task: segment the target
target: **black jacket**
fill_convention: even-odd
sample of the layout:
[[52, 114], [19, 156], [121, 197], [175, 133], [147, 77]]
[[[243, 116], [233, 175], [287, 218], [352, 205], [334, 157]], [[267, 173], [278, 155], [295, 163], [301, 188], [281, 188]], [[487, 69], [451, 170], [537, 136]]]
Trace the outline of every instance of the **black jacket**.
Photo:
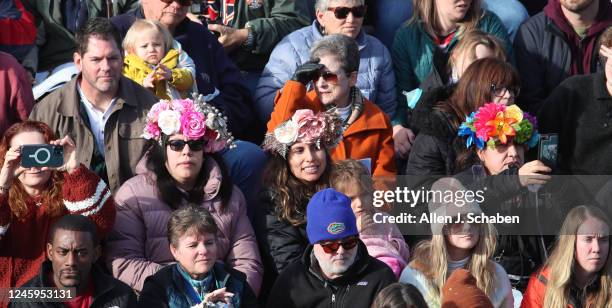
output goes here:
[[[195, 305], [195, 303], [190, 302], [184, 287], [185, 280], [178, 271], [176, 264], [172, 264], [161, 269], [156, 273], [146, 279], [138, 300], [138, 307], [152, 308], [153, 307], [189, 307]], [[258, 307], [257, 300], [252, 290], [246, 281], [246, 276], [241, 272], [225, 266], [221, 263], [217, 262], [214, 266], [215, 282], [216, 289], [225, 288], [227, 292], [234, 293], [234, 296], [238, 296], [240, 300], [237, 308], [242, 307]]]
[[[545, 12], [541, 12], [523, 23], [518, 30], [514, 42], [514, 50], [519, 74], [521, 78], [522, 90], [517, 102], [522, 109], [532, 114], [536, 114], [546, 98], [561, 82], [570, 76], [572, 61], [572, 46], [566, 35]], [[612, 11], [610, 1], [600, 1], [600, 12], [598, 30], [596, 36], [602, 33], [606, 25], [612, 24], [612, 19], [609, 14]], [[597, 71], [598, 48], [593, 48], [590, 66], [590, 72]], [[580, 50], [586, 49], [588, 37], [580, 42]], [[566, 17], [559, 16], [559, 20]]]
[[367, 248], [360, 240], [355, 261], [344, 276], [330, 280], [323, 277], [313, 253], [313, 245], [309, 246], [306, 250], [301, 261], [290, 265], [278, 278], [273, 288], [268, 301], [268, 307], [349, 307], [353, 308], [364, 307], [370, 307], [378, 292], [388, 285], [396, 281], [394, 274], [386, 264], [368, 255]]
[[[92, 276], [94, 284], [93, 299], [91, 308], [104, 307], [110, 307], [114, 306], [124, 308], [131, 308], [136, 306], [136, 295], [129, 286], [122, 282], [105, 273], [98, 265], [94, 264], [92, 268]], [[52, 266], [51, 262], [47, 260], [42, 265], [39, 275], [35, 277], [21, 287], [33, 288], [50, 287], [54, 285], [48, 282], [48, 278], [52, 270]], [[64, 307], [63, 302], [12, 302], [9, 307], [26, 308], [41, 308]]]

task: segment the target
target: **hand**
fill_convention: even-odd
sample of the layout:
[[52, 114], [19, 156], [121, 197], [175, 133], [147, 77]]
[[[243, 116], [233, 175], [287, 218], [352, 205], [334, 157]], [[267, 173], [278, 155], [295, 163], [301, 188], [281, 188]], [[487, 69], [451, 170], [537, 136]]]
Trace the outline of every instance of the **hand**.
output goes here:
[[612, 47], [607, 47], [602, 45], [600, 49], [600, 56], [605, 57], [608, 59], [612, 58]]
[[313, 59], [306, 62], [298, 67], [293, 75], [292, 80], [297, 81], [305, 85], [312, 81], [314, 78], [325, 65], [319, 64], [319, 59]]
[[[79, 163], [76, 156], [76, 147], [74, 142], [69, 136], [65, 136], [64, 138], [56, 140], [50, 142], [51, 145], [59, 146], [63, 146], [64, 160], [64, 164], [56, 169], [59, 171], [65, 171], [71, 173], [79, 167]], [[42, 170], [46, 170], [51, 169], [47, 167], [43, 167]]]
[[23, 173], [26, 169], [20, 166], [21, 156], [20, 151], [20, 147], [12, 147], [8, 149], [5, 155], [4, 163], [0, 171], [0, 186], [5, 187], [11, 187], [13, 180]]
[[535, 160], [527, 163], [520, 167], [518, 171], [519, 179], [521, 186], [526, 187], [527, 185], [538, 184], [542, 185], [547, 183], [552, 177], [543, 173], [550, 173], [552, 170], [539, 160]]
[[229, 304], [231, 303], [231, 299], [234, 295], [234, 294], [230, 292], [225, 292], [226, 288], [222, 288], [213, 291], [205, 295], [203, 301], [209, 303], [223, 302], [224, 303]]
[[209, 24], [207, 28], [211, 31], [218, 32], [220, 35], [218, 39], [219, 41], [228, 52], [232, 51], [238, 48], [247, 40], [248, 34], [248, 29], [237, 29], [217, 24]]
[[404, 159], [408, 158], [409, 153], [415, 138], [415, 134], [410, 129], [406, 128], [401, 125], [394, 125], [393, 128], [393, 136], [395, 152], [400, 158]]
[[143, 87], [147, 88], [148, 89], [154, 89], [155, 86], [154, 83], [156, 79], [155, 76], [155, 72], [152, 72], [145, 77], [143, 81]]
[[159, 64], [159, 65], [155, 72], [155, 75], [158, 77], [157, 80], [164, 80], [171, 81], [172, 79], [172, 71], [168, 68], [162, 64]]

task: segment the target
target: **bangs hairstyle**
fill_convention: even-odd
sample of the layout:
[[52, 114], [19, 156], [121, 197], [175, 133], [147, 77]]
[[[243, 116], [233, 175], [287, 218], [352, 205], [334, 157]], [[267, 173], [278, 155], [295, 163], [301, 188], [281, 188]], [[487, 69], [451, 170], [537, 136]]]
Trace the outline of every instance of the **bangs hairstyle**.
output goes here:
[[[441, 290], [449, 275], [447, 270], [449, 259], [447, 247], [448, 243], [445, 234], [433, 234], [431, 240], [420, 242], [415, 249], [409, 266], [419, 271], [425, 275], [429, 281], [436, 298], [441, 298]], [[477, 287], [485, 292], [490, 299], [494, 293], [495, 279], [495, 265], [491, 259], [495, 251], [497, 243], [497, 232], [494, 226], [490, 224], [479, 224], [479, 241], [472, 250], [471, 257], [466, 269], [476, 278], [477, 283]]]
[[472, 62], [476, 60], [476, 48], [478, 45], [482, 45], [492, 50], [493, 55], [492, 57], [503, 61], [507, 61], [506, 54], [502, 42], [496, 37], [488, 33], [478, 30], [474, 30], [466, 33], [452, 50], [449, 59], [449, 70], [457, 64], [458, 58], [461, 56], [465, 56], [468, 60]]
[[359, 55], [359, 48], [355, 40], [350, 37], [340, 34], [330, 34], [332, 35], [327, 35], [317, 41], [312, 48], [310, 52], [312, 60], [323, 56], [330, 55], [335, 56], [340, 63], [343, 70], [348, 74], [359, 71], [359, 64], [360, 60]]
[[193, 204], [189, 204], [178, 209], [172, 212], [167, 224], [167, 235], [168, 241], [173, 247], [177, 248], [179, 244], [179, 239], [181, 237], [189, 232], [195, 231], [198, 235], [207, 234], [212, 234], [216, 238], [218, 230], [218, 227], [213, 217], [208, 210], [198, 205]]
[[[608, 217], [598, 207], [581, 205], [574, 208], [569, 212], [562, 226], [555, 246], [548, 261], [546, 262], [545, 267], [551, 269], [550, 274], [544, 299], [544, 307], [568, 307], [570, 290], [573, 283], [573, 268], [577, 266], [575, 258], [576, 250], [577, 232], [581, 225], [589, 218], [593, 218], [605, 223], [610, 229], [612, 226]], [[594, 307], [612, 308], [612, 247], [609, 246], [607, 258], [605, 263], [597, 278], [595, 285], [598, 285], [598, 289], [587, 294], [587, 302], [594, 303]], [[608, 234], [608, 243], [610, 240], [610, 234]]]
[[171, 34], [167, 28], [158, 21], [154, 21], [143, 19], [139, 19], [133, 23], [127, 32], [123, 41], [123, 48], [127, 53], [131, 53], [136, 47], [136, 43], [139, 37], [142, 36], [143, 32], [150, 31], [156, 31], [158, 35], [161, 35], [164, 43], [164, 52], [167, 53], [173, 44], [173, 38]]
[[294, 226], [298, 226], [306, 223], [305, 219], [306, 207], [311, 197], [317, 192], [329, 187], [329, 175], [333, 165], [330, 154], [325, 149], [326, 157], [326, 168], [316, 183], [305, 183], [294, 176], [289, 167], [288, 161], [275, 151], [270, 155], [263, 174], [263, 183], [272, 193], [278, 219], [288, 222]]
[[334, 167], [330, 174], [330, 184], [337, 190], [343, 190], [353, 183], [350, 181], [355, 181], [359, 187], [361, 192], [371, 196], [373, 189], [373, 182], [369, 172], [365, 166], [357, 160], [350, 159], [339, 161], [334, 163]]
[[[0, 142], [0, 169], [3, 166], [6, 154], [9, 149], [12, 139], [18, 134], [24, 132], [37, 132], [42, 134], [46, 143], [57, 139], [50, 127], [46, 123], [35, 121], [23, 121], [15, 124], [8, 128]], [[63, 204], [63, 198], [62, 187], [64, 179], [62, 173], [52, 169], [47, 189], [43, 191], [42, 196], [41, 203], [45, 204], [45, 212], [53, 218], [61, 216], [67, 212]], [[30, 198], [18, 178], [15, 178], [10, 186], [8, 202], [11, 212], [18, 220], [22, 221], [27, 218], [29, 211], [26, 201]]]
[[518, 74], [510, 64], [504, 61], [493, 58], [483, 58], [475, 61], [468, 67], [460, 79], [453, 93], [448, 102], [439, 102], [434, 109], [456, 116], [451, 120], [453, 127], [458, 128], [465, 120], [466, 116], [477, 110], [485, 104], [493, 100], [492, 87], [494, 83], [498, 89], [519, 86], [520, 83]]
[[[413, 0], [413, 15], [408, 22], [410, 24], [420, 24], [426, 32], [432, 37], [437, 37], [439, 33], [440, 22], [438, 18], [438, 15], [435, 3], [436, 0]], [[473, 0], [464, 18], [459, 24], [458, 35], [477, 29], [478, 23], [485, 12], [481, 10], [482, 0]]]

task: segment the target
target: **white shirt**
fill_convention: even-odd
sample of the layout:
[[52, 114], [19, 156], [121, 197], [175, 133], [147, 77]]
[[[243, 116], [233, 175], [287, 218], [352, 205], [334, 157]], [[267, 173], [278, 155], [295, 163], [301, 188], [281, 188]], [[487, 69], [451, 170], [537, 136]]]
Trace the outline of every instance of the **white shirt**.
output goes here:
[[104, 132], [106, 123], [111, 114], [117, 98], [113, 98], [107, 110], [103, 112], [93, 106], [88, 100], [85, 96], [81, 89], [79, 84], [77, 82], [77, 90], [79, 94], [81, 101], [85, 107], [86, 112], [88, 116], [90, 127], [92, 133], [94, 138], [95, 144], [99, 153], [104, 157]]

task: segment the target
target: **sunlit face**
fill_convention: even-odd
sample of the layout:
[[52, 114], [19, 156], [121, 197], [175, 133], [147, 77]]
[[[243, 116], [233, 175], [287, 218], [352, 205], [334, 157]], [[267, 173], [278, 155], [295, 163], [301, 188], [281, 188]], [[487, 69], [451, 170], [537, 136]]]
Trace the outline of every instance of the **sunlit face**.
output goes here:
[[[355, 17], [352, 13], [349, 13], [346, 18], [342, 19], [336, 18], [333, 11], [329, 11], [322, 12], [317, 10], [316, 15], [318, 22], [325, 30], [326, 34], [341, 34], [355, 38], [356, 38], [361, 30], [364, 18]], [[329, 8], [342, 7], [357, 7], [358, 5], [357, 1], [345, 0], [329, 0]]]
[[150, 29], [139, 34], [137, 38], [134, 43], [134, 48], [133, 52], [141, 59], [147, 63], [151, 65], [157, 65], [163, 58], [165, 54], [165, 48], [164, 41], [162, 33], [157, 31], [153, 29]]
[[560, 0], [560, 3], [562, 7], [572, 12], [576, 13], [580, 13], [592, 5], [595, 0]]
[[200, 278], [209, 272], [213, 267], [216, 261], [217, 255], [216, 235], [208, 233], [201, 234], [196, 229], [189, 229], [179, 238], [177, 248], [170, 244], [170, 250], [174, 258], [191, 277], [196, 279]]
[[444, 19], [446, 22], [455, 23], [461, 22], [465, 17], [471, 6], [473, 0], [435, 0], [435, 6], [439, 17]]
[[506, 144], [497, 144], [494, 149], [487, 147], [481, 150], [478, 150], [478, 155], [480, 159], [484, 164], [489, 174], [493, 175], [498, 174], [507, 169], [513, 165], [522, 166], [524, 162], [524, 155], [525, 149], [524, 145], [515, 145], [513, 141]]
[[189, 186], [195, 183], [202, 167], [204, 159], [203, 150], [196, 151], [192, 150], [188, 144], [185, 144], [183, 150], [177, 151], [171, 149], [169, 143], [174, 140], [181, 140], [186, 141], [188, 140], [183, 134], [176, 134], [169, 137], [165, 150], [167, 156], [166, 163], [166, 167], [171, 176], [173, 177], [176, 182]]
[[[40, 191], [47, 187], [51, 174], [51, 170], [43, 171], [38, 167], [24, 168], [20, 166], [16, 172], [22, 172], [18, 178], [24, 187], [35, 189]], [[32, 131], [27, 131], [16, 134], [12, 139], [10, 145], [12, 147], [19, 147], [23, 145], [27, 145], [46, 144], [44, 136], [41, 133]]]
[[460, 54], [458, 56], [455, 60], [456, 65], [453, 69], [457, 78], [460, 78], [468, 67], [475, 61], [479, 59], [486, 58], [494, 57], [494, 53], [492, 49], [482, 44], [477, 44], [473, 53], [474, 57], [472, 57], [471, 51], [467, 50]]
[[[345, 273], [355, 261], [356, 253], [357, 255], [358, 246], [351, 248], [353, 249], [345, 250], [341, 245], [336, 252], [326, 253], [323, 249], [320, 244], [316, 243], [313, 247], [314, 254], [323, 273], [328, 277], [333, 279]], [[343, 239], [338, 241], [343, 241]]]
[[98, 93], [104, 95], [114, 96], [117, 92], [120, 78], [123, 66], [123, 59], [119, 47], [113, 39], [106, 40], [96, 36], [90, 36], [87, 49], [84, 54], [74, 53], [74, 61], [77, 68], [82, 73], [80, 85], [85, 91]]
[[323, 148], [319, 148], [314, 144], [309, 144], [298, 142], [291, 146], [288, 154], [287, 159], [291, 173], [297, 178], [305, 182], [317, 182], [325, 170], [327, 164], [326, 157], [327, 154]]
[[609, 252], [609, 235], [610, 230], [606, 223], [596, 218], [590, 217], [582, 223], [577, 232], [576, 241], [576, 253], [575, 251], [576, 264], [585, 274], [593, 274], [599, 272], [606, 263]]
[[471, 251], [478, 244], [480, 237], [480, 225], [475, 224], [463, 223], [457, 223], [453, 224], [445, 225], [446, 231], [445, 237], [450, 249], [456, 249], [466, 251]]
[[142, 5], [145, 17], [148, 20], [156, 20], [158, 21], [170, 29], [173, 29], [179, 24], [186, 18], [189, 6], [181, 6], [178, 2], [174, 1], [170, 3], [166, 3], [159, 0], [141, 0], [141, 5]]
[[345, 195], [351, 199], [351, 206], [353, 213], [357, 216], [362, 213], [371, 210], [371, 198], [368, 193], [363, 191], [360, 184], [354, 178], [346, 183], [342, 183], [341, 187], [338, 187], [337, 190]]
[[323, 105], [334, 104], [339, 107], [344, 107], [348, 105], [350, 101], [350, 91], [351, 87], [355, 86], [357, 79], [357, 72], [348, 75], [341, 67], [341, 63], [337, 56], [333, 55], [324, 55], [320, 57], [320, 64], [324, 65], [321, 72], [329, 72], [334, 74], [338, 77], [336, 82], [327, 82], [324, 77], [319, 77], [315, 82], [315, 89], [319, 99]]
[[88, 283], [92, 265], [97, 259], [99, 255], [99, 247], [95, 247], [90, 233], [59, 229], [55, 233], [52, 243], [47, 243], [47, 255], [52, 264], [53, 270], [53, 278], [56, 285], [63, 288], [73, 287], [78, 288], [84, 284]]

